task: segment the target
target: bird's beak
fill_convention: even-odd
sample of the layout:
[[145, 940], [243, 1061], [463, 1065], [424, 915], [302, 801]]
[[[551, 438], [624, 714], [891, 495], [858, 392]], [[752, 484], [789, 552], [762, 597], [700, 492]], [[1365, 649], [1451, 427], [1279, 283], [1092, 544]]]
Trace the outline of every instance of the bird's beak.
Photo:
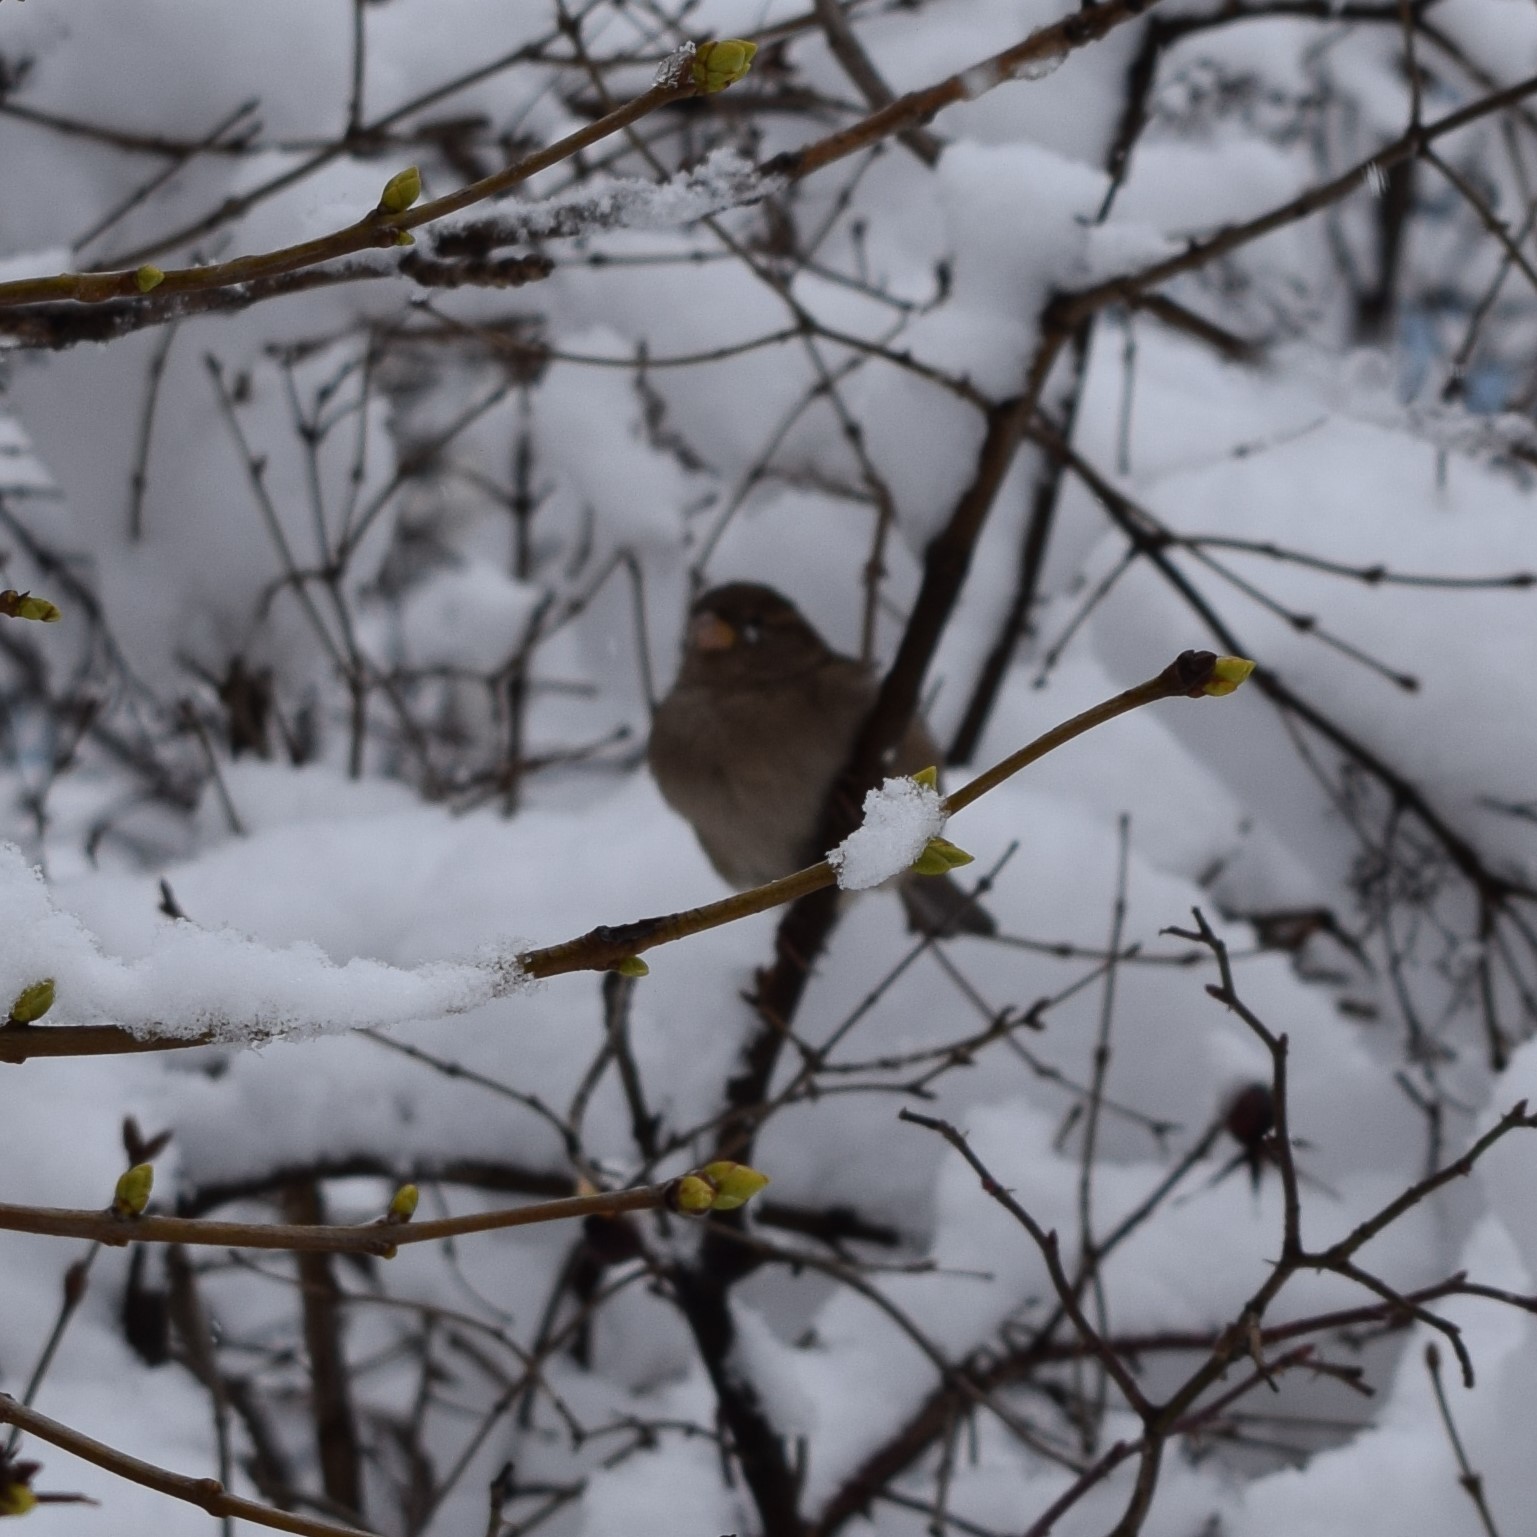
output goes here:
[[687, 642], [690, 650], [697, 652], [718, 652], [728, 650], [735, 646], [738, 640], [737, 632], [732, 626], [715, 613], [705, 610], [695, 615], [690, 621], [687, 634]]

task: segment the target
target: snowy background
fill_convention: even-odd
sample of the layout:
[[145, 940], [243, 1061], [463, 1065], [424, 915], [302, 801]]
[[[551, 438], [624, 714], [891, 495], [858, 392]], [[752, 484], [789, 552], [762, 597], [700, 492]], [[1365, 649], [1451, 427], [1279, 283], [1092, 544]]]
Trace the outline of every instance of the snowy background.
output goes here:
[[[1221, 6], [1168, 0], [1008, 82], [974, 70], [954, 106], [788, 181], [752, 171], [1062, 20], [1046, 0], [357, 0], [0, 1], [0, 282], [91, 268], [183, 268], [322, 236], [360, 219], [408, 163], [437, 198], [644, 92], [660, 60], [691, 38], [757, 39], [754, 72], [724, 95], [669, 105], [533, 179], [495, 208], [523, 239], [467, 256], [419, 228], [414, 254], [456, 268], [453, 286], [417, 284], [373, 252], [340, 281], [203, 314], [165, 295], [100, 307], [0, 305], [0, 584], [57, 602], [60, 624], [0, 623], [0, 1000], [54, 977], [47, 1020], [217, 1045], [114, 1056], [0, 1061], [0, 1202], [101, 1209], [125, 1165], [123, 1118], [159, 1134], [155, 1210], [212, 1218], [370, 1220], [413, 1178], [426, 1216], [670, 1178], [714, 1155], [729, 1083], [762, 1026], [743, 996], [774, 955], [774, 912], [656, 949], [633, 987], [584, 973], [519, 985], [518, 952], [726, 893], [643, 767], [649, 705], [668, 687], [691, 593], [739, 577], [782, 588], [839, 649], [885, 667], [936, 579], [924, 556], [986, 461], [1006, 404], [1032, 393], [921, 691], [953, 785], [1194, 646], [1257, 658], [1261, 672], [1232, 699], [1162, 702], [1072, 743], [953, 819], [1001, 934], [916, 947], [889, 892], [850, 904], [795, 1015], [751, 1157], [774, 1181], [736, 1238], [658, 1217], [483, 1234], [369, 1263], [152, 1247], [102, 1249], [32, 1401], [40, 1412], [130, 1454], [291, 1511], [384, 1534], [1111, 1533], [1237, 1537], [1536, 1532], [1537, 1143], [1523, 1130], [1371, 1240], [1358, 1263], [1399, 1296], [1459, 1276], [1510, 1295], [1441, 1298], [1478, 1371], [1468, 1392], [1445, 1336], [1340, 1274], [1298, 1274], [1268, 1309], [1276, 1389], [1257, 1379], [1248, 1344], [1168, 1435], [1150, 1508], [1128, 1516], [1137, 1454], [1073, 1486], [1142, 1425], [1059, 1308], [1040, 1251], [938, 1135], [896, 1119], [902, 1106], [949, 1121], [1060, 1248], [1090, 1318], [1156, 1403], [1196, 1372], [1280, 1255], [1284, 1203], [1273, 1148], [1224, 1118], [1272, 1065], [1258, 1038], [1209, 995], [1211, 952], [1177, 935], [1198, 905], [1231, 948], [1240, 999], [1290, 1044], [1288, 1105], [1307, 1247], [1326, 1250], [1537, 1089], [1537, 430], [1537, 87], [1490, 100], [1537, 71], [1537, 13], [1519, 0]], [[27, 1517], [40, 1534], [203, 1532], [211, 1518], [27, 1437], [38, 1489], [91, 1495]], [[27, 1389], [84, 1246], [0, 1226], [0, 1392]], [[1424, 1358], [1429, 1340], [1487, 1515], [1469, 1498]], [[1202, 247], [1318, 188], [1294, 218]], [[1193, 253], [1155, 283], [1098, 287]], [[527, 258], [504, 287], [473, 264]], [[1430, 124], [1420, 156], [1382, 151]]]

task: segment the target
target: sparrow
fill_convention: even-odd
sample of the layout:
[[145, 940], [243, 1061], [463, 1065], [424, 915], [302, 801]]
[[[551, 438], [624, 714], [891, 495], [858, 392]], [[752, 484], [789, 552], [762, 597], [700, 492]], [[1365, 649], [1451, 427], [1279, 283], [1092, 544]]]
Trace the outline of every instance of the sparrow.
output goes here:
[[[648, 752], [649, 766], [663, 797], [691, 826], [716, 871], [738, 890], [760, 885], [814, 863], [824, 855], [816, 840], [824, 805], [877, 695], [878, 681], [866, 665], [833, 651], [788, 599], [765, 585], [740, 582], [713, 588], [694, 601], [686, 629], [682, 661], [674, 686], [655, 709]], [[902, 876], [898, 888], [912, 929], [929, 934], [992, 934], [995, 922], [948, 877]], [[890, 772], [909, 775], [938, 762], [939, 752], [921, 721], [914, 721], [892, 755]]]

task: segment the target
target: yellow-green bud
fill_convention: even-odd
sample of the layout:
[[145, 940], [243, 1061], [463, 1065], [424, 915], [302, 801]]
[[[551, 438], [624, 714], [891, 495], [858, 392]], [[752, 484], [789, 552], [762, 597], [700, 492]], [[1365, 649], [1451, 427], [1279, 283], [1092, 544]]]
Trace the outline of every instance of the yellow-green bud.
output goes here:
[[710, 1210], [715, 1202], [717, 1194], [715, 1187], [711, 1182], [697, 1174], [688, 1174], [678, 1180], [673, 1193], [674, 1203], [679, 1211], [693, 1215], [700, 1215]]
[[1254, 661], [1234, 656], [1219, 656], [1213, 665], [1211, 679], [1205, 684], [1203, 691], [1206, 695], [1219, 697], [1231, 694], [1252, 674], [1256, 666]]
[[723, 90], [741, 79], [748, 73], [757, 50], [756, 43], [739, 39], [723, 39], [699, 44], [692, 65], [693, 83], [701, 93], [712, 94]]
[[55, 1000], [55, 983], [53, 978], [45, 978], [24, 988], [11, 1005], [8, 1023], [16, 1025], [30, 1024], [47, 1014]]
[[377, 211], [384, 214], [400, 214], [411, 208], [421, 195], [422, 186], [420, 171], [414, 164], [396, 174], [386, 183], [380, 198]]
[[27, 1514], [38, 1505], [38, 1497], [25, 1482], [18, 1479], [0, 1482], [0, 1516], [19, 1516]]
[[419, 1201], [419, 1190], [417, 1186], [408, 1183], [400, 1187], [394, 1194], [389, 1204], [386, 1221], [393, 1224], [402, 1224], [410, 1221], [416, 1211]]
[[141, 294], [150, 292], [161, 284], [165, 279], [165, 273], [156, 266], [149, 264], [139, 266], [135, 273], [135, 282], [138, 289]]
[[937, 767], [932, 765], [919, 771], [911, 776], [915, 783], [930, 790], [938, 792], [938, 774]]
[[914, 873], [927, 876], [942, 875], [973, 862], [975, 857], [943, 837], [930, 838], [923, 851], [910, 867]]
[[649, 966], [641, 957], [633, 955], [623, 959], [613, 968], [619, 975], [630, 978], [639, 978], [649, 975]]
[[61, 611], [50, 601], [34, 597], [29, 593], [19, 593], [11, 588], [0, 593], [0, 613], [15, 618], [47, 623], [57, 621], [63, 617]]
[[711, 1209], [718, 1211], [734, 1210], [746, 1204], [770, 1182], [768, 1176], [748, 1166], [729, 1161], [717, 1161], [705, 1166], [701, 1173], [715, 1187], [716, 1193]]
[[130, 1167], [117, 1181], [111, 1209], [113, 1215], [124, 1218], [139, 1217], [147, 1206], [153, 1187], [154, 1175], [153, 1166], [147, 1162]]
[[416, 244], [415, 236], [409, 231], [405, 230], [401, 230], [396, 233], [394, 244], [397, 246], [412, 246]]

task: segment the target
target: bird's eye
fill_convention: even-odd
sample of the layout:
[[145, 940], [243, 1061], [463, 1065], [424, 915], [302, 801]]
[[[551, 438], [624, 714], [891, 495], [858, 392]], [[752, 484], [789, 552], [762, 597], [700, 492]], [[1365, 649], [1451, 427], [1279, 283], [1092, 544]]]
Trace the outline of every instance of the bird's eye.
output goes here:
[[742, 640], [750, 644], [754, 644], [762, 638], [762, 627], [757, 621], [749, 620], [742, 624], [739, 629], [739, 634]]

